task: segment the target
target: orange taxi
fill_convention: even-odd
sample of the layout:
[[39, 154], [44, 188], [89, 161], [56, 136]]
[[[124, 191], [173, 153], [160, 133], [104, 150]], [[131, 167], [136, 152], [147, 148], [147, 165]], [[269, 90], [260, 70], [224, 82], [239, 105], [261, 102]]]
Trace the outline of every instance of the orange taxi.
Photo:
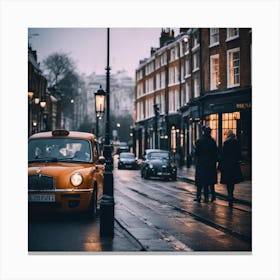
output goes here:
[[42, 132], [30, 136], [28, 143], [28, 203], [30, 212], [41, 210], [61, 212], [86, 212], [91, 217], [95, 217], [103, 192], [104, 157], [99, 157], [98, 145], [94, 135], [89, 133], [63, 130], [55, 130], [50, 132]]

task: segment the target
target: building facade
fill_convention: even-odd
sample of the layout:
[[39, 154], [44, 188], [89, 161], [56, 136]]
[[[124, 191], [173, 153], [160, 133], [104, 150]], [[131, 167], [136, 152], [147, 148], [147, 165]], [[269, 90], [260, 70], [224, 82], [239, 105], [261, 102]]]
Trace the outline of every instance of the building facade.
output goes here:
[[61, 124], [61, 103], [59, 99], [55, 97], [52, 93], [47, 91], [47, 81], [42, 72], [40, 68], [40, 65], [37, 60], [37, 54], [35, 50], [32, 50], [31, 45], [28, 48], [28, 136], [38, 132], [52, 130], [56, 128], [60, 128]]
[[189, 164], [195, 142], [200, 136], [201, 125], [209, 125], [212, 129], [212, 135], [216, 141], [219, 148], [221, 148], [225, 139], [225, 134], [228, 129], [232, 129], [236, 134], [242, 146], [242, 159], [244, 172], [250, 177], [251, 163], [252, 122], [251, 103], [251, 63], [252, 33], [250, 28], [181, 28], [178, 36], [174, 37], [174, 32], [169, 29], [162, 29], [159, 48], [152, 48], [150, 58], [141, 61], [136, 73], [135, 106], [133, 140], [134, 138], [134, 150], [137, 156], [141, 156], [146, 148], [160, 148], [169, 149], [174, 153], [179, 152], [185, 163]]

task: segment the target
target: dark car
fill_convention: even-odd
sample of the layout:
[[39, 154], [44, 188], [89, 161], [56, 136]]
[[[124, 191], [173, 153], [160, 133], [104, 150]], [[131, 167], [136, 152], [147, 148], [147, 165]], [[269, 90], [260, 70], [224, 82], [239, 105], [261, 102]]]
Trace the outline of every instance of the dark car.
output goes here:
[[141, 165], [141, 177], [147, 179], [151, 177], [160, 177], [160, 178], [176, 180], [177, 178], [177, 168], [172, 162], [171, 156], [170, 152], [166, 150], [154, 149], [149, 149], [145, 151]]
[[135, 153], [126, 152], [122, 152], [121, 154], [120, 152], [118, 164], [118, 169], [122, 169], [126, 168], [133, 169], [137, 169], [138, 167], [137, 159], [136, 158], [134, 154]]
[[119, 154], [123, 152], [129, 152], [129, 147], [127, 143], [125, 142], [121, 142], [118, 144], [117, 153], [118, 154]]

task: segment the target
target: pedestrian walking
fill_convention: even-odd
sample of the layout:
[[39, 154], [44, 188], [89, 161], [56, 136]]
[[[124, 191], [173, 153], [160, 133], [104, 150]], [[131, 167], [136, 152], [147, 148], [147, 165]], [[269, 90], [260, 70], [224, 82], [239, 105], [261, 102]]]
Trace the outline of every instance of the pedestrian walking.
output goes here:
[[[196, 141], [195, 150], [196, 164], [195, 179], [195, 183], [197, 187], [197, 192], [195, 201], [200, 203], [201, 199], [201, 193], [203, 188], [204, 198], [204, 202], [208, 203], [209, 195], [209, 186], [214, 186], [217, 181], [217, 174], [216, 165], [218, 158], [218, 150], [217, 145], [215, 141], [211, 136], [211, 128], [208, 126], [202, 126], [202, 137]], [[210, 199], [213, 201], [215, 196]], [[213, 189], [212, 194], [213, 196]]]
[[227, 186], [228, 198], [228, 202], [230, 207], [234, 206], [233, 205], [234, 199], [234, 188], [235, 184], [240, 183], [243, 179], [240, 165], [241, 155], [241, 148], [236, 136], [230, 128], [227, 133], [227, 138], [225, 141], [221, 151], [221, 162], [220, 166], [221, 176], [221, 184], [225, 184]]

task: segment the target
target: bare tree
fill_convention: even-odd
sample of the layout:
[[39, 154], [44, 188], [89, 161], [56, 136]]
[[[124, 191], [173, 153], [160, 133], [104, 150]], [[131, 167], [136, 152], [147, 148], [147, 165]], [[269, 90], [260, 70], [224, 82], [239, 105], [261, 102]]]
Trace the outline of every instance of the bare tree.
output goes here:
[[76, 71], [76, 67], [72, 59], [65, 53], [61, 53], [55, 52], [43, 60], [43, 67], [48, 83], [48, 88], [50, 93], [61, 100], [61, 109], [63, 116], [68, 118], [73, 124], [76, 123], [76, 110], [82, 105], [76, 101], [81, 100], [80, 95], [85, 92], [84, 87], [84, 82], [82, 77]]
[[46, 73], [47, 78], [50, 87], [57, 86], [61, 80], [65, 78], [65, 77], [69, 72], [73, 72], [75, 69], [75, 65], [71, 58], [65, 53], [61, 52], [62, 53], [55, 52], [47, 57], [47, 58], [43, 60], [43, 68]]

